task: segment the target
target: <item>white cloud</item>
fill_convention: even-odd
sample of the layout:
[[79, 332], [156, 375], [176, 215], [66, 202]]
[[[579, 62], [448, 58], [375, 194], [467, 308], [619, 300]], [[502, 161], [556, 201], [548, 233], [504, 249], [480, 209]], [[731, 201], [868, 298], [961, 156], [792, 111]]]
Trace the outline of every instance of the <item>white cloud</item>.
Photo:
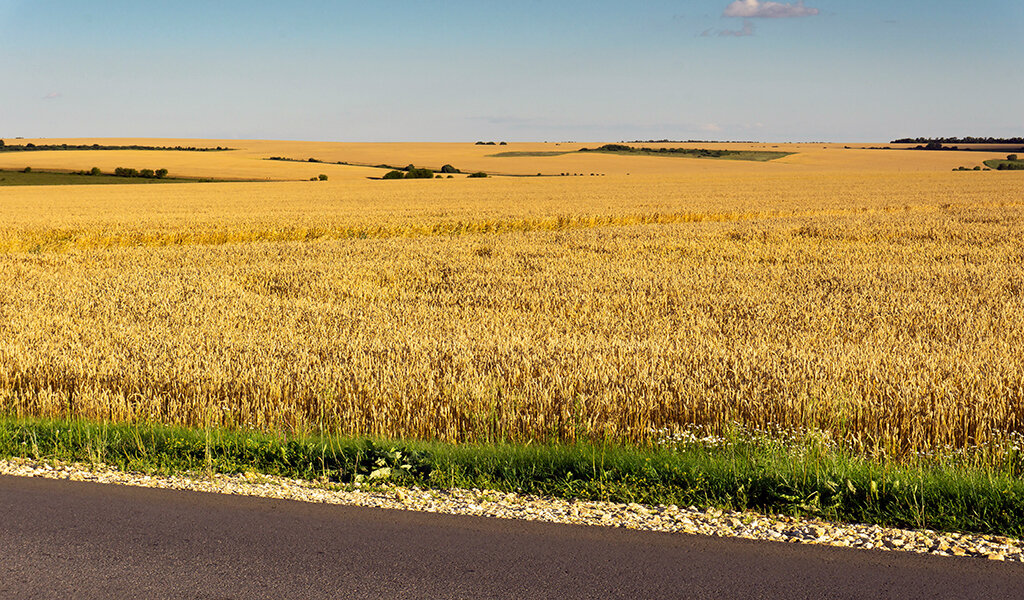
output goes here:
[[708, 123], [700, 126], [699, 130], [703, 132], [708, 132], [713, 133], [722, 131], [722, 127], [715, 123]]
[[58, 92], [50, 92], [43, 97], [44, 100], [56, 99], [62, 97], [62, 94]]
[[805, 6], [803, 0], [794, 3], [764, 2], [757, 0], [736, 0], [726, 7], [723, 16], [728, 17], [755, 18], [783, 18], [812, 16], [820, 14], [817, 8], [809, 8]]

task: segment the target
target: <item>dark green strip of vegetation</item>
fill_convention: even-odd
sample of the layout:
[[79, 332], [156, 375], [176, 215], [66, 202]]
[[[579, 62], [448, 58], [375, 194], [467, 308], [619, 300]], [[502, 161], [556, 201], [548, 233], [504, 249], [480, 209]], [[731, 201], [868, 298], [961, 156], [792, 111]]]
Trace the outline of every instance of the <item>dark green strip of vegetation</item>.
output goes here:
[[124, 146], [92, 144], [88, 145], [56, 144], [38, 144], [30, 143], [22, 145], [9, 145], [0, 140], [0, 152], [60, 151], [65, 150], [143, 150], [166, 151], [211, 152], [234, 150], [231, 148], [223, 147], [207, 148], [209, 147], [159, 146], [129, 145]]
[[389, 483], [435, 487], [470, 487], [584, 499], [736, 509], [824, 518], [829, 520], [1019, 536], [1024, 535], [1024, 483], [1012, 473], [936, 461], [915, 466], [888, 464], [846, 454], [812, 440], [790, 443], [737, 438], [719, 447], [687, 446], [677, 449], [604, 445], [457, 445], [420, 441], [391, 441], [329, 436], [294, 436], [216, 429], [198, 430], [149, 425], [104, 424], [76, 421], [28, 420], [0, 416], [0, 456], [104, 463], [128, 470], [167, 474], [186, 471], [236, 473], [249, 471], [305, 479], [324, 479], [342, 484], [363, 481], [390, 470]]
[[607, 144], [594, 149], [582, 148], [578, 152], [591, 152], [630, 155], [657, 156], [672, 156], [692, 158], [720, 159], [754, 161], [769, 161], [795, 154], [790, 152], [741, 150], [720, 150], [681, 148], [652, 148], [636, 147], [620, 144]]
[[953, 144], [1024, 144], [1024, 137], [1001, 138], [989, 137], [945, 137], [933, 138], [918, 137], [914, 138], [903, 138], [894, 140], [889, 143], [900, 144], [926, 144], [933, 143], [944, 144], [948, 143]]

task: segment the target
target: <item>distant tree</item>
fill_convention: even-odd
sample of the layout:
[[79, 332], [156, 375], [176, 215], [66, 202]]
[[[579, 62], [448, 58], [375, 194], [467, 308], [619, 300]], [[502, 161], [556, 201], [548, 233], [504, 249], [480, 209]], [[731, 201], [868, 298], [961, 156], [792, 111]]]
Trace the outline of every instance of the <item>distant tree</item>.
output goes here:
[[446, 174], [460, 173], [460, 170], [456, 168], [449, 164], [446, 164], [441, 167], [440, 172]]
[[32, 170], [32, 168], [30, 167], [26, 167], [21, 171], [24, 173], [30, 173]]
[[472, 178], [485, 178], [489, 176], [484, 172], [476, 172], [467, 176], [467, 177]]
[[155, 171], [155, 177], [161, 179], [166, 178], [168, 174], [168, 170], [166, 168], [162, 168]]
[[318, 176], [318, 180], [321, 181], [326, 181], [328, 180], [328, 176], [325, 174], [319, 174]]
[[89, 172], [89, 175], [94, 176], [99, 175], [101, 174], [101, 170], [97, 167], [93, 167]]
[[926, 150], [941, 150], [943, 147], [941, 142], [933, 141], [925, 145], [924, 148]]
[[1011, 155], [1007, 155], [1006, 160], [1011, 161], [1017, 161], [1018, 159], [1018, 155], [1016, 154], [1009, 154]]
[[143, 178], [155, 178], [155, 171], [151, 169], [143, 169], [139, 172], [139, 176]]
[[508, 144], [504, 141], [502, 141], [499, 144], [500, 146], [504, 146]]
[[406, 176], [402, 171], [398, 170], [392, 170], [384, 175], [381, 179], [402, 179]]
[[4, 147], [5, 145], [5, 143], [3, 139], [0, 139], [0, 148]]

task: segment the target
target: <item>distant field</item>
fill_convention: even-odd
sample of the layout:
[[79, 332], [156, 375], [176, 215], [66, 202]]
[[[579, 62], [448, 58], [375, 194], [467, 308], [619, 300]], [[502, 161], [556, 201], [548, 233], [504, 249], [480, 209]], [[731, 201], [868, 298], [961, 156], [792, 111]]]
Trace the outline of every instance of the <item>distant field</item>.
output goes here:
[[255, 173], [332, 175], [329, 182], [218, 183], [201, 186], [90, 186], [74, 190], [26, 186], [0, 191], [0, 411], [11, 414], [187, 424], [450, 440], [643, 442], [691, 427], [719, 433], [737, 423], [760, 430], [812, 429], [859, 451], [897, 457], [983, 445], [1024, 431], [1024, 278], [1024, 179], [991, 172], [950, 173], [940, 153], [887, 153], [818, 146], [769, 163], [667, 160], [577, 152], [522, 161], [574, 160], [588, 172], [658, 163], [653, 170], [600, 178], [497, 178], [383, 182], [334, 176], [351, 167], [263, 160], [278, 155], [464, 167], [495, 162], [472, 144], [312, 145], [232, 141], [237, 150], [193, 156], [221, 169], [244, 164]]
[[153, 178], [127, 177], [120, 177], [112, 175], [86, 175], [74, 173], [65, 173], [34, 171], [27, 173], [20, 171], [8, 171], [0, 170], [0, 186], [34, 186], [67, 185], [125, 184], [174, 183], [178, 183], [196, 180], [169, 177], [160, 179]]
[[[481, 171], [496, 175], [558, 175], [562, 173], [601, 173], [611, 177], [666, 177], [714, 174], [729, 177], [747, 174], [835, 172], [875, 173], [948, 171], [963, 164], [965, 152], [894, 152], [845, 147], [841, 144], [741, 144], [737, 143], [667, 144], [630, 144], [644, 150], [631, 155], [578, 151], [600, 147], [603, 143], [510, 143], [495, 157], [495, 147], [463, 143], [351, 143], [244, 140], [136, 139], [39, 139], [18, 141], [47, 147], [66, 143], [71, 147], [97, 144], [110, 147], [118, 146], [223, 148], [214, 152], [191, 152], [151, 150], [73, 150], [0, 153], [0, 170], [20, 170], [27, 166], [40, 170], [76, 171], [96, 166], [109, 173], [116, 167], [162, 167], [179, 177], [237, 180], [304, 181], [325, 173], [331, 182], [365, 180], [383, 175], [377, 165], [405, 166], [409, 164], [436, 170], [449, 163], [464, 173]], [[684, 148], [747, 153], [757, 157], [775, 156], [774, 160], [654, 160], [649, 154], [660, 148]], [[1007, 152], [969, 152], [972, 160], [1004, 159]], [[296, 159], [287, 161], [266, 160], [274, 156]]]

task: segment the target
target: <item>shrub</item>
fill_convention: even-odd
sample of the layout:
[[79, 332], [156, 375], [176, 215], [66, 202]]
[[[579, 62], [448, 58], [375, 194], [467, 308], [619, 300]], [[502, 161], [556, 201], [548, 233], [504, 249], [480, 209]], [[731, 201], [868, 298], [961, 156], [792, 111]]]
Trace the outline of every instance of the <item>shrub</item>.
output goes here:
[[89, 175], [94, 176], [99, 175], [101, 174], [101, 170], [97, 167], [93, 167], [89, 172]]
[[449, 164], [446, 164], [441, 167], [440, 172], [444, 174], [456, 173], [460, 173], [460, 170], [456, 168]]
[[328, 175], [324, 174], [319, 174], [318, 176], [318, 180], [321, 181], [327, 181], [328, 179]]
[[470, 178], [485, 178], [489, 176], [484, 172], [476, 172], [469, 175], [467, 176]]
[[31, 167], [26, 167], [21, 171], [24, 173], [29, 173], [32, 171]]
[[143, 178], [155, 178], [155, 171], [151, 169], [143, 169], [139, 172], [139, 176]]
[[505, 146], [508, 144], [504, 141], [502, 141], [498, 144], [501, 146]]
[[5, 145], [5, 143], [3, 139], [0, 139], [0, 148], [4, 147]]
[[392, 170], [384, 175], [381, 179], [402, 179], [406, 176], [404, 173], [398, 170]]
[[431, 179], [435, 176], [432, 170], [424, 168], [417, 168], [410, 165], [404, 177], [407, 179]]
[[166, 168], [162, 168], [155, 171], [155, 177], [160, 179], [165, 178], [166, 178], [168, 174], [168, 170]]
[[1017, 161], [1018, 159], [1018, 155], [1016, 154], [1011, 154], [1007, 155], [1006, 160], [1011, 161]]

